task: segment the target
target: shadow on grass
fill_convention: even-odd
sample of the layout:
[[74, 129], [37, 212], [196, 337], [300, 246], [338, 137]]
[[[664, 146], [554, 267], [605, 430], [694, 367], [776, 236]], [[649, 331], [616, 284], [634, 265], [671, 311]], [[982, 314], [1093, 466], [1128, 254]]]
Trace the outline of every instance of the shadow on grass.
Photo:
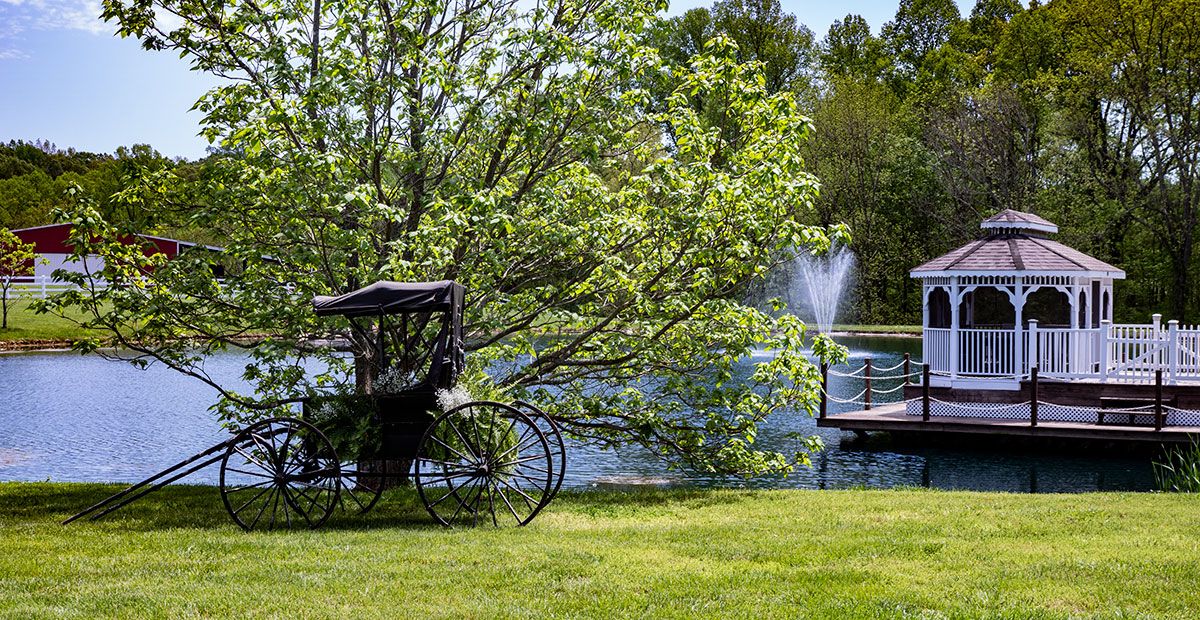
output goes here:
[[[137, 500], [95, 521], [89, 521], [89, 515], [63, 527], [98, 527], [127, 531], [148, 531], [178, 528], [199, 529], [239, 529], [225, 510], [218, 487], [194, 485], [171, 485]], [[124, 489], [126, 485], [63, 483], [14, 483], [0, 484], [0, 523], [58, 523]], [[662, 490], [590, 491], [562, 491], [548, 507], [546, 511], [594, 515], [674, 507], [692, 508], [737, 503], [759, 492], [707, 490], [667, 489]], [[415, 490], [411, 487], [389, 490], [371, 511], [365, 514], [338, 509], [319, 530], [356, 531], [392, 528], [415, 529], [441, 529], [427, 513]]]

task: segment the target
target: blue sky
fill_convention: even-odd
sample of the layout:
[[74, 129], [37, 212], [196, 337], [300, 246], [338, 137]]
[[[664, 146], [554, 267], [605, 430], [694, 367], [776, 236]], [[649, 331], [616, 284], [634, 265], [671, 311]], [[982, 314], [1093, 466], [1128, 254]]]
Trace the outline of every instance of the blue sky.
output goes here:
[[[189, 70], [187, 63], [171, 53], [143, 51], [136, 40], [116, 38], [113, 26], [100, 20], [100, 0], [0, 0], [0, 141], [45, 139], [65, 148], [96, 152], [111, 152], [119, 146], [146, 142], [167, 156], [193, 159], [203, 156], [208, 142], [198, 136], [200, 115], [187, 110], [217, 80]], [[836, 3], [781, 0], [784, 10], [794, 14], [822, 39], [832, 22], [852, 13], [862, 15], [876, 32], [893, 17], [899, 0], [848, 0]], [[669, 14], [677, 14], [698, 6], [711, 6], [712, 0], [674, 0]], [[965, 16], [974, 4], [972, 0], [955, 0]]]

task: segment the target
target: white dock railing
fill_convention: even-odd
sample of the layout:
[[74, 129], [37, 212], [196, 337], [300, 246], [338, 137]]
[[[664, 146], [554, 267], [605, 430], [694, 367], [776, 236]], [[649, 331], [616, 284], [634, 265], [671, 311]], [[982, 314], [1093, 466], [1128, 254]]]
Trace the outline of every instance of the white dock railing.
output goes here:
[[1151, 324], [1110, 324], [1106, 321], [1096, 328], [1040, 328], [1036, 321], [1030, 321], [1027, 330], [924, 328], [923, 356], [933, 372], [956, 377], [1024, 377], [1034, 365], [1044, 378], [1083, 379], [1129, 382], [1154, 382], [1156, 371], [1162, 370], [1164, 380], [1200, 380], [1200, 326], [1184, 326], [1173, 320], [1163, 325], [1158, 314]]

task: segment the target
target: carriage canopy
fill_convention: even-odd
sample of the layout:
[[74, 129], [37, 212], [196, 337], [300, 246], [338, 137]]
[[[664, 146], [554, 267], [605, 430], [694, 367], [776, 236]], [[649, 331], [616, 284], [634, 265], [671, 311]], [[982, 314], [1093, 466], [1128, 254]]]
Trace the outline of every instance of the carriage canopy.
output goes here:
[[315, 296], [312, 302], [318, 316], [340, 315], [354, 317], [401, 313], [461, 310], [466, 288], [454, 281], [444, 280], [433, 282], [405, 282], [381, 281], [339, 296]]
[[[452, 388], [465, 365], [462, 322], [466, 288], [455, 281], [444, 280], [433, 282], [405, 282], [381, 281], [339, 296], [317, 296], [311, 301], [317, 316], [346, 316], [363, 336], [373, 339], [379, 353], [376, 361], [381, 372], [393, 367], [412, 377], [406, 384], [410, 390], [425, 391], [434, 388]], [[373, 334], [359, 326], [355, 319], [378, 317], [378, 327]], [[427, 327], [441, 324], [432, 334], [426, 331]], [[398, 321], [389, 320], [387, 315], [401, 315]], [[430, 322], [434, 315], [441, 315], [441, 321]]]

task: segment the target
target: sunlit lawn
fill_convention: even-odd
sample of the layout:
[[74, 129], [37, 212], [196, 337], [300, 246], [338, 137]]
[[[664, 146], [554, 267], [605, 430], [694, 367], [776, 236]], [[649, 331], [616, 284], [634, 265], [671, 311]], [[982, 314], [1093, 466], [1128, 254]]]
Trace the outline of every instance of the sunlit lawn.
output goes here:
[[[17, 299], [9, 301], [8, 322], [8, 329], [0, 329], [0, 343], [11, 342], [29, 342], [47, 340], [68, 341], [84, 337], [88, 333], [71, 320], [51, 314], [37, 314], [30, 307], [32, 302], [27, 299]], [[73, 314], [77, 319], [83, 314]]]
[[216, 488], [176, 486], [130, 506], [102, 521], [57, 525], [60, 520], [118, 488], [89, 485], [0, 484], [0, 617], [492, 618], [1135, 618], [1190, 618], [1200, 604], [1200, 498], [1186, 495], [1144, 494], [1024, 495], [925, 491], [670, 491], [564, 493], [531, 526], [520, 529], [445, 530], [434, 526], [410, 491], [393, 492], [371, 515], [337, 517], [319, 531], [242, 533], [225, 515]]

